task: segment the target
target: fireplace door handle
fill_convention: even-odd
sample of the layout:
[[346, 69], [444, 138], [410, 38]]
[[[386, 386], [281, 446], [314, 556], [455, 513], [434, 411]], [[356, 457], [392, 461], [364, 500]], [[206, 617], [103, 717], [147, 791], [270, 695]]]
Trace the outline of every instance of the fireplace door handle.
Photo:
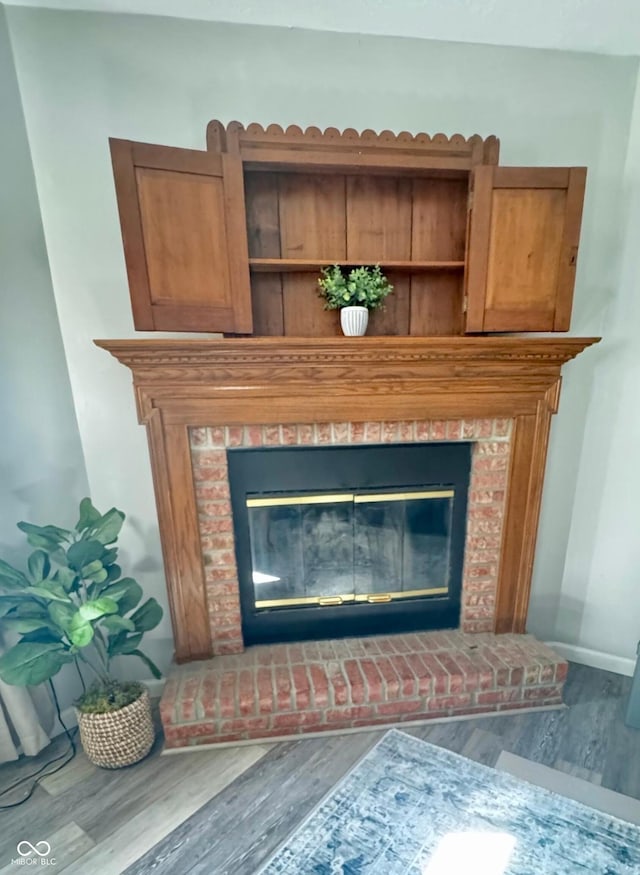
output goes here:
[[371, 594], [367, 595], [367, 602], [371, 604], [386, 603], [392, 601], [392, 596], [388, 593], [381, 593], [379, 594]]

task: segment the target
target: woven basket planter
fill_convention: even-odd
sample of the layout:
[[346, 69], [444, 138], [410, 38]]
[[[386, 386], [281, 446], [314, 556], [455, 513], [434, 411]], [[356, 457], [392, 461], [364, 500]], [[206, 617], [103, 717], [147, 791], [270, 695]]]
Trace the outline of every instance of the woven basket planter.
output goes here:
[[124, 767], [138, 762], [148, 754], [153, 744], [155, 735], [152, 718], [149, 693], [146, 689], [136, 701], [116, 711], [98, 714], [76, 712], [82, 745], [89, 760], [99, 767], [113, 769]]

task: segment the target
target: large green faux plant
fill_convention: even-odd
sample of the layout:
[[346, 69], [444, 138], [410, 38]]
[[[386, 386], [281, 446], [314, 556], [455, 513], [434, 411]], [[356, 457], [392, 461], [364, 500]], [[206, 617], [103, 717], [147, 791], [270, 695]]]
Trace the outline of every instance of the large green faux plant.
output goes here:
[[157, 626], [162, 617], [162, 608], [153, 597], [140, 604], [143, 590], [133, 578], [121, 576], [121, 569], [116, 563], [117, 549], [114, 545], [125, 518], [125, 514], [115, 508], [102, 515], [94, 508], [89, 497], [80, 502], [80, 518], [73, 531], [52, 525], [38, 526], [23, 522], [17, 523], [34, 549], [28, 559], [25, 573], [0, 560], [0, 627], [20, 634], [21, 638], [0, 659], [0, 678], [9, 684], [24, 686], [38, 684], [53, 677], [64, 664], [75, 662], [89, 668], [100, 686], [111, 684], [110, 666], [112, 658], [125, 654], [135, 655], [142, 659], [156, 678], [161, 676], [159, 669], [139, 648], [143, 634]]
[[318, 283], [320, 296], [325, 299], [325, 309], [330, 310], [343, 308], [349, 306], [363, 306], [370, 310], [376, 309], [382, 306], [387, 295], [392, 292], [393, 287], [381, 271], [379, 265], [358, 267], [351, 270], [346, 277], [339, 265], [322, 269]]

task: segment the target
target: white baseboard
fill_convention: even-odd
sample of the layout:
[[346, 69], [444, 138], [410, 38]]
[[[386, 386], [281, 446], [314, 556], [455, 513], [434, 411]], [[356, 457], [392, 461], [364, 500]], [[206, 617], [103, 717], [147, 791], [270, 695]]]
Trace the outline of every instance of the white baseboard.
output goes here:
[[635, 667], [635, 660], [587, 648], [555, 641], [547, 641], [546, 644], [567, 660], [592, 667], [632, 677]]
[[[160, 698], [167, 678], [162, 678], [158, 680], [153, 679], [143, 681], [152, 698]], [[74, 706], [69, 706], [61, 711], [61, 718], [67, 729], [72, 729], [77, 725], [77, 721]], [[55, 723], [50, 735], [52, 738], [64, 732], [64, 728], [60, 724], [56, 717]]]

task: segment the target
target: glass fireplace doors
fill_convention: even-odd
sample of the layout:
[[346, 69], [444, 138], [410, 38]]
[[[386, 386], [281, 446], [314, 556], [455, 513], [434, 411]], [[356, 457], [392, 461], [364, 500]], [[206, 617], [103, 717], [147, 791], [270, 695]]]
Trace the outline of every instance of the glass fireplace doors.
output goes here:
[[451, 489], [372, 493], [320, 493], [298, 495], [250, 495], [246, 500], [250, 534], [252, 577], [256, 610], [308, 605], [335, 606], [350, 603], [382, 604], [395, 600], [431, 595], [446, 595], [449, 589], [451, 556], [451, 519], [454, 493]]
[[470, 460], [470, 443], [362, 447], [232, 450], [228, 453], [236, 548], [245, 643], [299, 640], [432, 628], [454, 628], [459, 624], [461, 579]]

